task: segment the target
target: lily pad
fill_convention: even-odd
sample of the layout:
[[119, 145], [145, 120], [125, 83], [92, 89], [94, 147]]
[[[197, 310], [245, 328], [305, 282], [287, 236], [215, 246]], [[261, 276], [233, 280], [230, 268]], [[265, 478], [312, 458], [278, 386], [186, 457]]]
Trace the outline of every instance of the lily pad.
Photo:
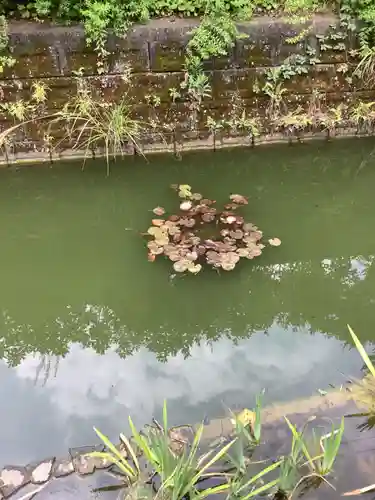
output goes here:
[[239, 261], [240, 258], [238, 254], [234, 252], [228, 252], [226, 253], [221, 255], [221, 261], [223, 262], [227, 262], [235, 264]]
[[[237, 194], [231, 194], [230, 200], [223, 209], [219, 210], [213, 206], [217, 201], [202, 197], [201, 193], [192, 193], [191, 186], [184, 184], [172, 185], [181, 199], [179, 203], [181, 213], [169, 216], [166, 221], [160, 217], [166, 212], [163, 207], [156, 207], [153, 211], [159, 218], [152, 220], [152, 225], [146, 233], [154, 238], [147, 243], [149, 260], [154, 261], [157, 255], [164, 254], [173, 264], [174, 270], [179, 273], [188, 272], [196, 274], [202, 270], [202, 262], [206, 263], [214, 268], [221, 268], [227, 271], [233, 270], [241, 258], [252, 259], [262, 254], [264, 246], [261, 242], [263, 234], [254, 224], [245, 221], [243, 217], [233, 210], [241, 209], [241, 205], [248, 205], [248, 199], [244, 196]], [[278, 238], [273, 238], [269, 240], [269, 245], [278, 246], [282, 243]]]
[[188, 267], [188, 271], [193, 274], [196, 274], [202, 270], [202, 266], [201, 264], [197, 264]]
[[203, 213], [202, 216], [202, 220], [207, 223], [213, 222], [215, 219], [215, 215], [211, 213], [207, 212], [209, 213]]
[[180, 204], [180, 209], [183, 211], [187, 211], [191, 210], [193, 206], [192, 202], [188, 201], [185, 201]]
[[173, 262], [176, 262], [181, 260], [181, 256], [179, 252], [178, 251], [174, 251], [167, 254], [166, 254], [169, 259]]
[[179, 220], [179, 225], [184, 226], [190, 228], [194, 226], [195, 225], [195, 221], [193, 218], [183, 217]]
[[181, 233], [180, 229], [176, 226], [172, 226], [168, 227], [168, 233], [172, 236], [179, 235]]
[[153, 226], [155, 226], [160, 227], [164, 225], [165, 221], [161, 219], [153, 219], [152, 222]]
[[163, 247], [159, 246], [156, 242], [157, 241], [149, 241], [147, 244], [148, 249], [149, 247], [149, 252], [153, 255], [159, 255], [163, 253], [164, 252]]
[[223, 262], [221, 265], [222, 269], [226, 271], [230, 271], [234, 269], [236, 264], [234, 263], [227, 262]]
[[258, 227], [251, 223], [244, 223], [242, 229], [246, 232], [258, 231]]
[[240, 257], [249, 258], [249, 257], [251, 253], [251, 249], [250, 249], [246, 247], [241, 247], [243, 248], [238, 248], [236, 252], [237, 252]]
[[206, 259], [208, 264], [216, 266], [219, 266], [221, 261], [221, 258], [219, 253], [215, 251], [211, 250], [210, 250], [206, 252]]
[[243, 231], [242, 231], [238, 229], [236, 230], [232, 231], [231, 230], [229, 234], [231, 238], [238, 240], [243, 239], [244, 235]]
[[174, 261], [173, 268], [176, 272], [181, 273], [186, 271], [188, 267], [188, 262], [190, 261], [181, 260], [179, 260], [175, 262]]
[[198, 253], [196, 251], [192, 251], [192, 252], [187, 253], [185, 257], [187, 260], [194, 261], [198, 259]]
[[191, 199], [196, 200], [194, 201], [198, 201], [202, 200], [203, 196], [199, 193], [194, 193], [191, 195]]
[[231, 215], [226, 217], [223, 220], [224, 223], [229, 224], [234, 224], [236, 221], [236, 217]]
[[269, 244], [272, 246], [280, 246], [281, 244], [281, 240], [278, 238], [272, 238], [268, 240]]
[[160, 216], [164, 215], [166, 211], [165, 210], [163, 207], [158, 206], [153, 209], [153, 213], [158, 216]]
[[183, 198], [188, 199], [192, 197], [191, 188], [191, 186], [186, 184], [182, 184], [178, 186], [179, 193], [178, 193], [180, 198]]
[[162, 236], [164, 237], [156, 238], [154, 240], [156, 244], [163, 247], [164, 246], [168, 244], [169, 244], [169, 240], [168, 236]]
[[154, 236], [155, 239], [165, 237], [167, 233], [162, 229], [158, 227], [153, 226], [149, 228], [147, 232], [151, 235]]
[[231, 201], [237, 204], [246, 205], [248, 204], [248, 200], [245, 196], [238, 194], [231, 194], [230, 197]]

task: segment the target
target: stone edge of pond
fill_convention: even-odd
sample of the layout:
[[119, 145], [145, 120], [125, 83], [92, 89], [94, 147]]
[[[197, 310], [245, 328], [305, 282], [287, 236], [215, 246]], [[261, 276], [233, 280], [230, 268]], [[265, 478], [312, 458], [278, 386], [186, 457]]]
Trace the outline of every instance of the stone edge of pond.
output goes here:
[[[50, 457], [40, 461], [31, 463], [23, 467], [10, 465], [4, 466], [0, 472], [0, 500], [9, 498], [29, 484], [36, 486], [34, 490], [24, 498], [33, 498], [52, 480], [68, 476], [74, 473], [81, 477], [90, 475], [97, 471], [108, 469], [113, 465], [105, 459], [85, 456], [91, 451], [104, 451], [104, 445], [95, 445], [69, 449], [69, 457], [62, 458]], [[270, 424], [275, 423], [286, 415], [309, 414], [335, 407], [345, 406], [352, 398], [352, 394], [345, 389], [338, 391], [331, 391], [324, 396], [318, 395], [308, 398], [269, 406], [262, 409], [262, 422]], [[210, 441], [221, 436], [228, 437], [231, 433], [233, 426], [229, 417], [210, 420], [205, 426], [202, 437], [202, 441]], [[126, 452], [119, 444], [117, 448], [126, 456]]]
[[[308, 143], [316, 140], [327, 141], [327, 136], [325, 132], [317, 132], [313, 133], [306, 133], [301, 140], [294, 139], [294, 140], [284, 134], [277, 133], [261, 136], [256, 139], [254, 145], [251, 145], [248, 137], [239, 136], [217, 139], [213, 149], [213, 135], [205, 139], [196, 139], [187, 141], [182, 144], [175, 145], [164, 142], [158, 143], [154, 142], [143, 146], [141, 152], [144, 155], [163, 154], [167, 153], [179, 156], [184, 153], [203, 150], [206, 151], [214, 151], [223, 149], [238, 148], [245, 148], [252, 149], [253, 147], [277, 144]], [[74, 150], [68, 149], [61, 152], [56, 152], [49, 154], [48, 152], [32, 151], [9, 154], [7, 158], [0, 156], [0, 167], [6, 168], [11, 166], [32, 165], [40, 163], [53, 163], [66, 160], [87, 160], [87, 152], [84, 150]], [[369, 137], [369, 135], [361, 135], [353, 128], [348, 128], [330, 137], [330, 141], [338, 139], [348, 139]], [[129, 150], [123, 153], [123, 157], [132, 157], [141, 153], [135, 153], [134, 148], [129, 148]], [[97, 151], [95, 154], [95, 159], [105, 159], [107, 155], [103, 152]]]

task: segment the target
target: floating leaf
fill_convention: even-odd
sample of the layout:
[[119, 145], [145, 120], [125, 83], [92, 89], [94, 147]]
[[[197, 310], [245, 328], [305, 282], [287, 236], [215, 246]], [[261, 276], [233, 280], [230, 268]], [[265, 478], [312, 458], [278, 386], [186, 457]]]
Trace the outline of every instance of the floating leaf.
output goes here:
[[180, 209], [183, 211], [189, 211], [193, 206], [193, 204], [189, 201], [185, 201], [180, 204]]
[[163, 248], [158, 245], [155, 240], [154, 241], [150, 241], [147, 243], [147, 247], [149, 248], [150, 253], [154, 255], [158, 255], [163, 253]]
[[209, 213], [203, 213], [202, 216], [202, 220], [207, 223], [213, 222], [215, 219], [215, 215], [211, 213], [207, 212]]
[[179, 192], [179, 194], [178, 192], [180, 198], [185, 198], [187, 199], [192, 197], [191, 188], [191, 186], [186, 184], [182, 184], [178, 186]]
[[202, 267], [201, 264], [195, 264], [197, 265], [190, 266], [188, 267], [188, 271], [191, 273], [196, 274], [201, 271]]
[[278, 238], [272, 238], [268, 240], [269, 244], [272, 246], [280, 246], [281, 244], [281, 240]]
[[220, 234], [224, 237], [229, 235], [230, 231], [228, 229], [224, 229], [220, 231]]
[[229, 216], [227, 217], [226, 217], [225, 221], [227, 222], [225, 223], [232, 224], [236, 222], [236, 217], [234, 216]]
[[170, 215], [172, 216], [168, 217], [168, 220], [173, 222], [177, 222], [178, 221], [180, 217], [176, 215]]
[[159, 238], [155, 238], [155, 243], [158, 245], [163, 247], [169, 243], [169, 238], [165, 236]]
[[238, 205], [234, 203], [229, 203], [224, 206], [225, 209], [230, 210], [236, 210], [238, 207]]
[[243, 230], [246, 232], [258, 231], [258, 227], [251, 223], [245, 223], [243, 226]]
[[257, 246], [256, 247], [252, 249], [250, 253], [250, 257], [248, 258], [253, 258], [261, 255], [262, 254], [262, 250]]
[[245, 197], [241, 195], [237, 194], [234, 194], [230, 195], [231, 202], [232, 201], [237, 204], [247, 205], [248, 203], [248, 199]]
[[206, 259], [208, 264], [213, 265], [220, 265], [221, 259], [220, 255], [216, 251], [210, 250], [206, 252]]
[[190, 261], [183, 259], [178, 261], [173, 264], [173, 267], [175, 271], [181, 273], [181, 272], [185, 272], [188, 268], [190, 264]]
[[181, 233], [180, 229], [176, 226], [172, 226], [168, 228], [168, 233], [172, 236], [179, 235]]
[[191, 196], [192, 199], [196, 201], [198, 201], [202, 200], [203, 196], [199, 193], [193, 193]]
[[194, 261], [198, 259], [198, 253], [194, 251], [190, 252], [188, 252], [185, 257], [187, 259], [191, 261]]
[[241, 257], [249, 258], [251, 251], [250, 249], [245, 247], [246, 248], [238, 248], [237, 251], [238, 255]]
[[164, 225], [165, 221], [161, 219], [154, 219], [153, 218], [152, 223], [154, 226], [158, 226], [159, 227]]
[[160, 216], [164, 215], [166, 211], [165, 210], [163, 207], [158, 206], [153, 209], [153, 213], [158, 216]]
[[181, 260], [181, 256], [179, 252], [178, 251], [174, 251], [167, 254], [166, 254], [169, 258], [171, 261], [176, 262]]
[[221, 265], [222, 269], [226, 271], [230, 271], [234, 269], [236, 264], [234, 263], [227, 262], [223, 262]]
[[180, 219], [179, 224], [179, 225], [191, 228], [192, 227], [195, 225], [195, 220], [192, 218], [184, 217]]
[[234, 252], [227, 252], [227, 253], [222, 255], [221, 258], [222, 262], [229, 262], [235, 264], [239, 261], [239, 257], [240, 258], [238, 254]]
[[161, 228], [153, 226], [149, 228], [147, 232], [151, 235], [154, 236], [155, 239], [158, 239], [167, 237], [167, 232]]
[[245, 236], [244, 235], [243, 231], [239, 230], [231, 231], [230, 230], [230, 234], [229, 232], [230, 237], [234, 239], [241, 239]]
[[155, 261], [156, 256], [150, 252], [148, 254], [148, 261], [151, 262]]

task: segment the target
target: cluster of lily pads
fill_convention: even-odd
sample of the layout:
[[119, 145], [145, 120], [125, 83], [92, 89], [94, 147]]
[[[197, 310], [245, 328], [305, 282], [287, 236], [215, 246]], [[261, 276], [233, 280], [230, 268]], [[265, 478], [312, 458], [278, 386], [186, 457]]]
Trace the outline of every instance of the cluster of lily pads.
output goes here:
[[[171, 185], [177, 191], [180, 199], [179, 213], [165, 217], [166, 211], [161, 207], [154, 208], [153, 213], [159, 217], [152, 220], [152, 226], [148, 228], [147, 236], [152, 238], [147, 243], [149, 260], [154, 261], [157, 255], [163, 255], [173, 262], [173, 269], [179, 273], [188, 272], [196, 274], [202, 270], [203, 264], [207, 264], [216, 269], [233, 270], [241, 258], [252, 259], [261, 255], [265, 246], [262, 242], [263, 234], [254, 224], [245, 221], [243, 217], [237, 213], [238, 208], [248, 204], [248, 199], [244, 196], [237, 194], [230, 195], [230, 200], [221, 211], [214, 207], [216, 201], [204, 198], [200, 193], [193, 193], [190, 185]], [[282, 242], [277, 238], [273, 238], [267, 241], [271, 246], [279, 246]]]

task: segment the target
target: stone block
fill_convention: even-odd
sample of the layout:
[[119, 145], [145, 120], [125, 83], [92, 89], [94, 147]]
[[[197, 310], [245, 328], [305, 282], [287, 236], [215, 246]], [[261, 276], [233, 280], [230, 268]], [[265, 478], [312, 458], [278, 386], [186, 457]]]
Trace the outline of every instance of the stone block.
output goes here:
[[11, 466], [5, 466], [0, 473], [0, 493], [6, 498], [11, 496], [21, 488], [30, 482], [30, 474], [28, 470], [23, 467]]
[[150, 67], [151, 71], [162, 72], [180, 71], [183, 69], [185, 61], [185, 45], [183, 41], [175, 41], [177, 42], [171, 41], [161, 42], [157, 41], [150, 43]]
[[239, 96], [243, 98], [248, 98], [253, 97], [256, 93], [255, 83], [256, 83], [258, 77], [256, 69], [250, 68], [246, 68], [244, 69], [239, 69], [215, 71], [210, 75], [210, 79], [212, 86], [212, 97], [215, 99], [230, 99], [234, 93], [238, 93]]
[[16, 58], [15, 64], [11, 67], [5, 67], [2, 76], [3, 79], [32, 78], [42, 78], [56, 76], [60, 75], [60, 72], [58, 60], [50, 54], [38, 54], [40, 55], [23, 56]]
[[72, 461], [73, 460], [65, 459], [59, 459], [61, 460], [56, 460], [56, 461], [53, 468], [52, 475], [57, 478], [64, 477], [68, 476], [74, 472], [74, 467]]
[[31, 472], [31, 482], [34, 484], [43, 484], [47, 482], [50, 478], [52, 473], [52, 468], [56, 457], [54, 457], [43, 460], [35, 466]]

